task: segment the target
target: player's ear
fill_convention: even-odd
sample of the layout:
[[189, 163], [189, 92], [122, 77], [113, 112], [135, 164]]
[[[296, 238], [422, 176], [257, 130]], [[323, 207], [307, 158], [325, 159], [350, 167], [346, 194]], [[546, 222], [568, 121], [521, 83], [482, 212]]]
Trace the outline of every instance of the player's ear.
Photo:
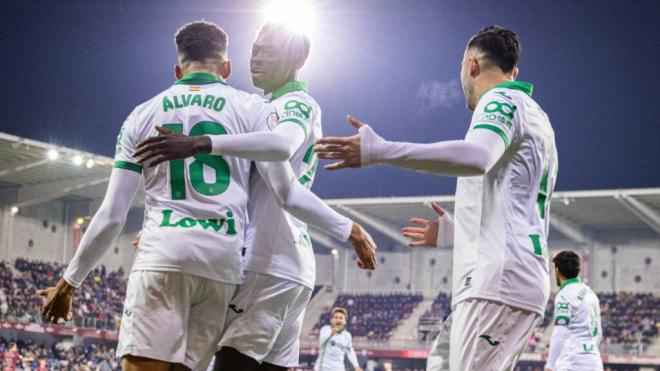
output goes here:
[[512, 72], [512, 76], [513, 80], [517, 80], [516, 79], [518, 75], [519, 71], [518, 67], [514, 67], [513, 71]]
[[481, 67], [477, 58], [472, 57], [470, 58], [469, 67], [470, 75], [471, 77], [475, 77], [479, 75]]
[[179, 80], [183, 78], [183, 76], [184, 78], [182, 69], [179, 64], [175, 64], [174, 67], [174, 71], [176, 80]]
[[223, 79], [227, 80], [230, 77], [232, 69], [232, 65], [230, 60], [228, 59], [222, 63], [221, 69], [220, 73]]

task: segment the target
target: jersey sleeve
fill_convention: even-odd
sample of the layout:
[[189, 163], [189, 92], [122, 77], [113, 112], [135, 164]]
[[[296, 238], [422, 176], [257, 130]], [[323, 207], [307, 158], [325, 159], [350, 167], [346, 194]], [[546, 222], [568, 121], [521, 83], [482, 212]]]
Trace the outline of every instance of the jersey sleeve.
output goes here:
[[555, 299], [555, 307], [554, 322], [556, 326], [568, 326], [571, 321], [571, 307], [570, 303], [565, 296], [558, 293]]
[[473, 114], [470, 127], [470, 131], [479, 130], [489, 130], [495, 133], [501, 137], [507, 149], [515, 139], [519, 129], [518, 108], [515, 104], [511, 96], [511, 92], [501, 89], [496, 89], [486, 93], [480, 100]]
[[286, 96], [273, 102], [273, 109], [276, 114], [276, 121], [274, 125], [297, 125], [303, 129], [305, 134], [305, 138], [307, 138], [311, 130], [314, 105], [310, 100], [304, 97], [295, 95], [290, 97]]
[[115, 153], [115, 159], [113, 167], [128, 170], [134, 171], [138, 173], [142, 173], [142, 167], [134, 160], [132, 156], [139, 141], [136, 134], [137, 130], [136, 129], [136, 113], [134, 110], [127, 118], [123, 124], [117, 137], [117, 141]]

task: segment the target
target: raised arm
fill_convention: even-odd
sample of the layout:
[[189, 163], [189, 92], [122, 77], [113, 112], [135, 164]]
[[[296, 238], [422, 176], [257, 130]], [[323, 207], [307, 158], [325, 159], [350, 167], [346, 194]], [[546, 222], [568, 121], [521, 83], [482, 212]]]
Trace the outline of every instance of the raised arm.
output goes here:
[[343, 242], [350, 241], [358, 257], [358, 265], [365, 269], [375, 269], [376, 263], [374, 254], [376, 246], [371, 237], [361, 226], [333, 210], [317, 196], [297, 180], [289, 162], [284, 160], [283, 162], [257, 162], [256, 166], [259, 173], [270, 189], [275, 195], [279, 205], [293, 216], [310, 225], [330, 235]]
[[61, 318], [68, 319], [73, 291], [81, 285], [88, 274], [112, 244], [121, 231], [125, 223], [127, 215], [139, 185], [140, 174], [134, 171], [118, 168], [114, 168], [111, 174], [105, 197], [99, 209], [90, 223], [73, 258], [69, 264], [62, 278], [56, 286], [40, 291], [39, 294], [46, 297], [47, 301], [43, 311], [47, 320], [56, 322]]
[[338, 161], [324, 167], [330, 170], [352, 167], [362, 167], [378, 164], [387, 164], [426, 173], [451, 176], [471, 176], [484, 174], [499, 160], [506, 148], [501, 136], [490, 130], [471, 130], [465, 140], [444, 141], [426, 144], [388, 141], [377, 135], [370, 126], [363, 123], [353, 117], [349, 117], [349, 122], [359, 130], [358, 134], [351, 137], [329, 137], [318, 140], [315, 150], [321, 158]]

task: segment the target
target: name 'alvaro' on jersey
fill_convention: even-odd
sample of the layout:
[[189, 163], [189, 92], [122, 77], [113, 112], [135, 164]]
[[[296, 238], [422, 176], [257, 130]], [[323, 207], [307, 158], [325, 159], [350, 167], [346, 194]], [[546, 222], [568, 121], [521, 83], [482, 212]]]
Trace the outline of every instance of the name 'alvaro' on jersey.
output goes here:
[[145, 195], [145, 214], [142, 235], [132, 270], [173, 271], [199, 276], [227, 283], [240, 283], [241, 255], [247, 218], [247, 196], [249, 181], [250, 161], [241, 159], [208, 154], [198, 154], [193, 157], [161, 163], [155, 167], [142, 169], [132, 157], [136, 147], [143, 140], [156, 135], [155, 126], [159, 125], [178, 133], [191, 136], [206, 135], [237, 134], [255, 131], [253, 115], [265, 103], [261, 97], [233, 89], [211, 73], [190, 73], [166, 90], [134, 109], [125, 122], [118, 137], [114, 167], [143, 173]]

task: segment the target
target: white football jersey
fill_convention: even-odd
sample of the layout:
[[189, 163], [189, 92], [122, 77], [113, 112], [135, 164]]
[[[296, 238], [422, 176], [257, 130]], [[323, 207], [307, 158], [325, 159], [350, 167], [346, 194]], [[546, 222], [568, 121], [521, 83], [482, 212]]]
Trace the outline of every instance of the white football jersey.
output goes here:
[[330, 325], [326, 325], [321, 328], [319, 336], [320, 345], [318, 357], [314, 367], [315, 371], [345, 371], [344, 360], [346, 356], [354, 367], [358, 365], [357, 357], [353, 348], [352, 341], [352, 335], [345, 329], [332, 336], [332, 329]]
[[241, 253], [247, 221], [247, 201], [250, 167], [249, 160], [199, 153], [193, 157], [165, 162], [156, 167], [142, 169], [131, 156], [141, 141], [157, 134], [154, 127], [160, 125], [172, 131], [191, 136], [210, 134], [235, 134], [256, 131], [254, 113], [265, 103], [261, 97], [243, 92], [228, 86], [214, 75], [206, 73], [190, 73], [166, 90], [134, 109], [125, 122], [118, 137], [114, 167], [143, 173], [145, 192], [145, 218], [139, 247], [131, 270], [173, 271], [199, 276], [227, 283], [240, 283], [241, 269]]
[[[248, 205], [250, 221], [246, 236], [245, 267], [247, 271], [268, 274], [293, 281], [313, 289], [315, 282], [315, 259], [311, 241], [306, 224], [291, 215], [280, 207], [274, 195], [254, 168], [251, 176], [249, 201]], [[319, 159], [313, 151], [313, 146], [316, 140], [322, 137], [321, 118], [321, 110], [318, 104], [307, 92], [306, 84], [296, 81], [285, 83], [273, 93], [269, 106], [262, 112], [258, 121], [262, 125], [260, 130], [271, 130], [277, 125], [299, 125], [305, 130], [305, 140], [289, 161], [299, 182], [308, 188], [312, 186]]]
[[603, 366], [598, 347], [602, 336], [600, 305], [597, 295], [577, 277], [566, 281], [562, 284], [555, 298], [555, 326], [568, 326], [568, 336], [565, 341], [556, 364], [556, 370], [602, 370]]
[[546, 114], [531, 97], [532, 85], [524, 82], [508, 82], [496, 86], [482, 95], [474, 112], [468, 134], [473, 130], [490, 130], [501, 136], [507, 148], [501, 158], [484, 176], [459, 177], [457, 184], [454, 221], [455, 225], [453, 267], [453, 304], [471, 298], [480, 298], [499, 302], [543, 315], [549, 298], [550, 287], [549, 276], [549, 265], [546, 242], [549, 229], [549, 201], [556, 181], [558, 162], [553, 129]]

